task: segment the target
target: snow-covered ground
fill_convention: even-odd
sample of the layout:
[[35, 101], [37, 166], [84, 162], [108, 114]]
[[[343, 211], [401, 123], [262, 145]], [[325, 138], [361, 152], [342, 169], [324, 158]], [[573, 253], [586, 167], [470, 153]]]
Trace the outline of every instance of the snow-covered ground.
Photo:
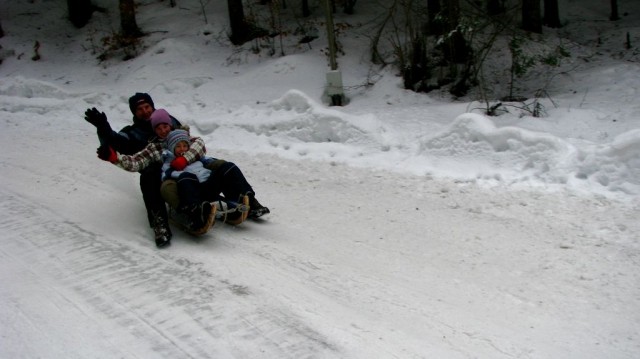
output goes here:
[[[227, 2], [218, 0], [206, 3], [208, 24], [204, 23], [199, 1], [178, 1], [179, 8], [170, 8], [167, 2], [143, 1], [138, 8], [138, 25], [152, 34], [145, 39], [148, 47], [135, 60], [98, 62], [91, 50], [111, 25], [117, 27], [117, 12], [99, 14], [81, 31], [66, 23], [64, 2], [43, 0], [31, 2], [1, 2], [4, 62], [0, 65], [0, 138], [4, 150], [0, 160], [0, 358], [636, 358], [640, 353], [640, 118], [638, 49], [624, 50], [622, 40], [628, 30], [634, 44], [640, 42], [640, 4], [621, 4], [622, 21], [612, 24], [597, 17], [609, 9], [595, 0], [562, 11], [593, 22], [578, 32], [579, 21], [570, 21], [563, 31], [579, 35], [573, 46], [595, 54], [586, 61], [574, 59], [573, 70], [557, 77], [544, 103], [548, 116], [536, 119], [516, 110], [498, 117], [484, 117], [477, 102], [453, 102], [438, 94], [425, 95], [404, 91], [392, 70], [379, 71], [376, 84], [367, 88], [366, 42], [356, 28], [342, 35], [347, 54], [339, 59], [350, 103], [344, 107], [328, 107], [322, 99], [327, 63], [321, 38], [310, 47], [288, 45], [282, 58], [236, 50], [223, 40]], [[126, 99], [136, 91], [150, 92], [158, 108], [165, 108], [204, 138], [210, 154], [238, 163], [271, 213], [266, 219], [236, 227], [217, 225], [206, 236], [193, 238], [176, 229], [169, 249], [156, 250], [138, 187], [138, 177], [97, 159], [95, 130], [82, 119], [85, 108], [96, 107], [106, 112], [114, 129], [131, 122]], [[39, 41], [41, 60], [31, 61], [34, 41]]]

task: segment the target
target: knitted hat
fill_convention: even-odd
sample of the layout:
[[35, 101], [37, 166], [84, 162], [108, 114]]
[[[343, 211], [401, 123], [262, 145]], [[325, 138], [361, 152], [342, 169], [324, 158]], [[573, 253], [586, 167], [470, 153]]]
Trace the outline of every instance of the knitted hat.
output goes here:
[[151, 115], [150, 120], [152, 128], [153, 129], [155, 130], [156, 126], [163, 123], [167, 124], [172, 127], [172, 120], [169, 114], [166, 110], [162, 109], [156, 109]]
[[174, 153], [175, 146], [180, 142], [183, 141], [187, 141], [185, 142], [190, 143], [190, 139], [189, 134], [187, 131], [178, 129], [179, 130], [174, 130], [170, 132], [166, 140], [167, 149], [173, 153]]
[[138, 105], [142, 104], [143, 103], [148, 103], [151, 107], [155, 109], [155, 107], [152, 99], [149, 94], [145, 93], [136, 93], [136, 94], [130, 97], [129, 100], [129, 105], [131, 112], [135, 115], [136, 110]]

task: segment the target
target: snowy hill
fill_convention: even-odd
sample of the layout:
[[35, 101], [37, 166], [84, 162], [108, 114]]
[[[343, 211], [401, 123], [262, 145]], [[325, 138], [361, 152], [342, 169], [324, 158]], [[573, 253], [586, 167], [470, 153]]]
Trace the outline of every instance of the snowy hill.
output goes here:
[[[640, 67], [632, 52], [619, 55], [616, 32], [631, 31], [637, 43], [640, 6], [625, 4], [627, 15], [615, 25], [597, 21], [578, 43], [586, 52], [599, 33], [604, 42], [598, 56], [557, 80], [547, 106], [548, 117], [534, 118], [515, 111], [496, 117], [482, 116], [475, 102], [453, 102], [444, 97], [406, 92], [392, 70], [380, 71], [378, 81], [370, 89], [354, 86], [365, 82], [369, 71], [356, 47], [340, 60], [351, 103], [344, 107], [329, 107], [321, 101], [327, 64], [321, 45], [288, 47], [286, 57], [269, 57], [235, 49], [219, 37], [226, 25], [225, 1], [208, 2], [209, 24], [204, 24], [198, 1], [179, 1], [179, 9], [171, 9], [165, 2], [145, 1], [139, 7], [139, 25], [149, 33], [145, 50], [134, 60], [99, 63], [90, 48], [106, 25], [118, 22], [113, 12], [95, 15], [87, 29], [60, 31], [66, 8], [58, 1], [0, 3], [3, 30], [2, 48], [13, 53], [0, 64], [0, 138], [6, 150], [1, 162], [0, 332], [2, 358], [169, 358], [635, 358], [640, 351], [640, 252], [638, 212], [640, 189], [640, 106], [637, 101]], [[234, 227], [217, 224], [207, 236], [193, 238], [175, 229], [172, 245], [164, 251], [155, 249], [138, 187], [138, 177], [95, 158], [96, 131], [81, 118], [88, 106], [104, 110], [115, 129], [131, 122], [126, 99], [136, 91], [150, 92], [156, 104], [189, 125], [206, 142], [209, 153], [238, 163], [271, 213], [266, 219]], [[594, 20], [599, 4], [564, 10], [586, 20]], [[41, 44], [41, 61], [29, 59], [35, 40]], [[346, 35], [351, 47], [358, 45], [356, 30]], [[574, 20], [564, 30], [577, 32]]]

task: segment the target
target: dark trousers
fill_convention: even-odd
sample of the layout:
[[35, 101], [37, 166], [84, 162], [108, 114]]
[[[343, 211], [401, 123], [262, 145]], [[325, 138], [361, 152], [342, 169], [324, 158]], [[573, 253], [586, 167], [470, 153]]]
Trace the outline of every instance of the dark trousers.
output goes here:
[[213, 201], [221, 199], [232, 201], [238, 201], [240, 197], [249, 193], [253, 193], [252, 188], [238, 167], [234, 164], [230, 162], [226, 162], [214, 170], [206, 181], [202, 183], [198, 181], [197, 176], [191, 173], [183, 173], [178, 177], [177, 184], [178, 194], [181, 207], [185, 207], [200, 203], [204, 201]]
[[[241, 171], [233, 162], [225, 162], [210, 174], [209, 179], [202, 184], [203, 190], [205, 194], [210, 195], [214, 194], [218, 195], [222, 193], [225, 199], [231, 201], [238, 201], [240, 197], [253, 192], [253, 190]], [[217, 197], [210, 200], [218, 199]]]
[[162, 163], [158, 164], [152, 164], [142, 171], [140, 173], [140, 186], [150, 225], [152, 228], [158, 220], [165, 224], [168, 224], [168, 217], [165, 202], [160, 193], [161, 181], [161, 171]]
[[180, 174], [177, 180], [177, 188], [179, 200], [179, 209], [182, 210], [186, 207], [189, 207], [195, 204], [198, 204], [204, 201], [201, 189], [201, 185], [196, 175], [188, 172], [183, 172], [185, 173]]

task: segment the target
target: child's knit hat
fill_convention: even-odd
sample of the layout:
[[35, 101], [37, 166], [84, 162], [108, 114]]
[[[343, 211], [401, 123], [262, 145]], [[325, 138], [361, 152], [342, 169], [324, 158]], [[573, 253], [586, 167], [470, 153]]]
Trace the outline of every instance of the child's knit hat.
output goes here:
[[156, 109], [152, 114], [150, 118], [151, 125], [153, 130], [160, 124], [164, 123], [170, 125], [168, 126], [172, 126], [172, 120], [169, 114], [166, 110], [162, 109]]
[[183, 141], [187, 141], [185, 142], [190, 143], [190, 139], [189, 134], [187, 131], [178, 129], [176, 130], [171, 131], [167, 137], [166, 142], [167, 149], [173, 153], [174, 153], [175, 146], [180, 142]]

